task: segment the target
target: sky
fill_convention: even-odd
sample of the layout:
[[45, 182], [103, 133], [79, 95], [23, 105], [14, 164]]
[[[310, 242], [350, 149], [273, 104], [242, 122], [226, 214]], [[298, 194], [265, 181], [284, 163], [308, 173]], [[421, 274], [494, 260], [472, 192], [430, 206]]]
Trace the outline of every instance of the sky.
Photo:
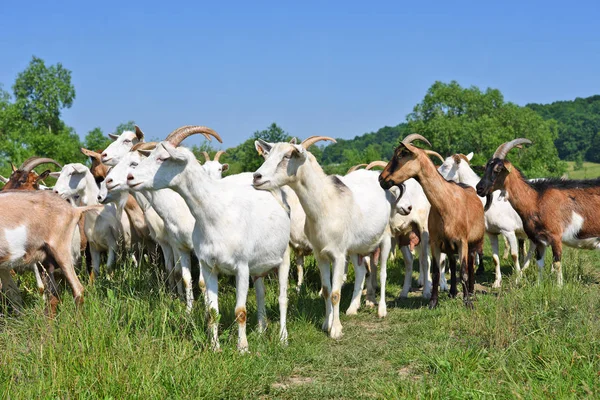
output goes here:
[[[458, 81], [460, 85], [499, 88], [507, 100], [521, 105], [574, 99], [600, 93], [600, 1], [430, 1], [411, 2], [397, 1], [207, 2], [147, 1], [78, 1], [6, 1], [0, 8], [0, 83], [9, 91], [18, 73], [26, 68], [33, 55], [44, 59], [47, 65], [61, 62], [71, 73], [77, 96], [72, 107], [63, 112], [63, 118], [82, 137], [97, 126], [108, 134], [120, 123], [134, 119], [149, 137], [160, 139], [179, 126], [191, 124], [206, 125], [218, 131], [224, 140], [223, 148], [234, 146], [275, 122], [292, 135], [302, 138], [316, 134], [345, 139], [403, 122], [434, 81]], [[200, 144], [202, 137], [188, 138], [185, 144]]]

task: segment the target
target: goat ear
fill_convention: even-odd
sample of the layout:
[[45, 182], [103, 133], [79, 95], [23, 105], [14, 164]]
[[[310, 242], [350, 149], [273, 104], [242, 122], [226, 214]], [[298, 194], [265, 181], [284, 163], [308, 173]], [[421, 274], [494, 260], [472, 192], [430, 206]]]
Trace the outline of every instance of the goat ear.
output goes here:
[[229, 168], [229, 164], [225, 163], [226, 164], [222, 164], [222, 172], [224, 172], [228, 170]]
[[115, 134], [109, 133], [108, 135], [110, 139], [112, 139], [114, 141], [118, 139], [119, 137], [120, 136]]
[[261, 139], [259, 139], [255, 141], [255, 147], [258, 153], [265, 156], [268, 155], [271, 150], [273, 145]]
[[307, 150], [301, 145], [292, 145], [294, 149], [292, 154], [293, 156], [297, 156], [303, 158], [305, 158], [307, 153]]
[[16, 166], [11, 162], [11, 164], [12, 172], [16, 172], [17, 170]]
[[290, 141], [288, 142], [291, 144], [297, 144], [297, 140], [296, 137], [292, 137]]
[[74, 172], [75, 172], [79, 174], [86, 174], [87, 171], [89, 171], [89, 169], [83, 165], [81, 164], [74, 164], [72, 165]]
[[472, 159], [474, 154], [475, 153], [471, 152], [470, 153], [466, 155], [466, 157], [470, 162]]
[[52, 172], [48, 175], [51, 177], [58, 179], [60, 175], [60, 172]]
[[[161, 143], [168, 154], [170, 156], [168, 157], [176, 161], [183, 161], [186, 159], [183, 152], [179, 150], [179, 149], [168, 142]], [[163, 157], [162, 157], [160, 158], [167, 159]]]
[[36, 183], [45, 179], [50, 175], [51, 171], [49, 170], [45, 170], [45, 171], [41, 173], [37, 178], [36, 176]]

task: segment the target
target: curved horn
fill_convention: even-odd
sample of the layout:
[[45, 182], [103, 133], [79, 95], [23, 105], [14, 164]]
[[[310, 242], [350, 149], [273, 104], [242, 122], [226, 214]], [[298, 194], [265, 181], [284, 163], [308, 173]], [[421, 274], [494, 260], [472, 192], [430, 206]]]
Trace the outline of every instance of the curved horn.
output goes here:
[[413, 134], [410, 134], [403, 139], [402, 142], [402, 143], [406, 144], [410, 144], [415, 140], [420, 140], [424, 142], [431, 147], [432, 146], [431, 144], [426, 138], [419, 134]]
[[492, 157], [492, 159], [498, 158], [500, 159], [504, 159], [510, 150], [515, 147], [520, 147], [521, 144], [529, 144], [533, 143], [528, 139], [522, 138], [518, 138], [508, 142], [507, 142], [499, 146], [496, 151]]
[[423, 149], [424, 152], [429, 156], [434, 156], [438, 158], [443, 163], [445, 162], [444, 158], [438, 153], [432, 150]]
[[348, 174], [360, 168], [360, 167], [367, 166], [367, 164], [363, 163], [364, 164], [359, 164], [351, 167], [347, 172], [346, 174]]
[[138, 127], [140, 126], [135, 125], [135, 133], [138, 140], [140, 141], [144, 140], [144, 135], [143, 131]]
[[213, 159], [215, 161], [219, 161], [220, 157], [224, 154], [226, 154], [226, 152], [221, 150], [218, 150]]
[[169, 134], [165, 140], [170, 142], [172, 145], [177, 146], [186, 138], [194, 134], [202, 134], [209, 140], [211, 140], [211, 136], [215, 137], [222, 144], [222, 140], [218, 133], [211, 129], [205, 126], [185, 126], [177, 129]]
[[315, 143], [319, 141], [330, 141], [337, 144], [336, 140], [330, 137], [322, 136], [312, 136], [302, 141], [301, 145], [306, 149], [307, 149]]
[[204, 157], [206, 162], [211, 161], [210, 156], [208, 153], [209, 152], [203, 151], [202, 152], [202, 153]]
[[374, 167], [380, 167], [384, 168], [386, 167], [388, 163], [384, 161], [374, 161], [370, 163], [369, 163], [366, 168], [368, 170], [372, 169]]
[[38, 157], [31, 157], [23, 163], [20, 169], [24, 171], [29, 172], [34, 168], [42, 164], [46, 163], [50, 163], [54, 164], [60, 168], [63, 166], [56, 161], [50, 158]]
[[154, 150], [156, 146], [159, 143], [155, 142], [141, 142], [136, 144], [132, 147], [131, 152], [136, 151], [149, 151]]

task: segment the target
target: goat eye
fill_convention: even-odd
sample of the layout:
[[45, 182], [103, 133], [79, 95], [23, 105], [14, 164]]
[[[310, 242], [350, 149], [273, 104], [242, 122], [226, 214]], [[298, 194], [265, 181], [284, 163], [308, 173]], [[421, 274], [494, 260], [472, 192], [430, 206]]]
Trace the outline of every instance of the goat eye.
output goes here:
[[126, 139], [125, 138], [124, 143], [131, 143], [131, 140], [130, 139]]
[[138, 166], [138, 163], [136, 162], [132, 162], [130, 165], [130, 167], [134, 167]]

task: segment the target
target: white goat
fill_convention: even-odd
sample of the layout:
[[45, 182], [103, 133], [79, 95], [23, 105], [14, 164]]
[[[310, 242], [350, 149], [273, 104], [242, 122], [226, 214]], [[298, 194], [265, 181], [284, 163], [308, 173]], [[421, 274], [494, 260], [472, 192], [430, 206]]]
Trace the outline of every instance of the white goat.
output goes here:
[[123, 131], [120, 135], [110, 134], [108, 135], [114, 142], [109, 145], [101, 154], [101, 159], [102, 163], [111, 166], [115, 166], [124, 155], [129, 152], [134, 145], [144, 141], [144, 134], [140, 128], [136, 124], [135, 128], [135, 132], [129, 131]]
[[[84, 231], [88, 239], [92, 260], [93, 273], [97, 277], [100, 269], [100, 255], [102, 251], [108, 253], [107, 268], [111, 269], [114, 263], [119, 241], [124, 240], [126, 249], [130, 247], [131, 236], [128, 217], [121, 212], [121, 218], [117, 217], [117, 208], [113, 204], [104, 206], [100, 213], [87, 213], [85, 217]], [[65, 165], [61, 171], [53, 190], [65, 199], [78, 197], [76, 204], [82, 206], [98, 205], [99, 189], [89, 169], [82, 164], [76, 163]], [[94, 275], [90, 275], [93, 280]]]
[[[342, 177], [326, 175], [314, 157], [306, 148], [320, 140], [336, 141], [331, 138], [319, 136], [306, 139], [301, 145], [295, 144], [295, 139], [290, 143], [268, 143], [259, 139], [259, 146], [270, 155], [260, 168], [255, 172], [253, 184], [256, 189], [271, 190], [287, 185], [295, 191], [306, 214], [305, 232], [311, 244], [320, 269], [322, 284], [322, 293], [326, 301], [326, 313], [323, 329], [328, 332], [332, 338], [340, 338], [342, 334], [342, 327], [339, 317], [339, 307], [346, 255], [350, 255], [356, 271], [356, 277], [353, 298], [347, 314], [355, 314], [359, 307], [366, 271], [363, 263], [359, 261], [359, 255], [368, 255], [381, 245], [381, 271], [380, 275], [381, 293], [378, 311], [379, 318], [387, 315], [385, 299], [386, 265], [389, 254], [391, 237], [389, 229], [389, 222], [392, 204], [395, 199], [391, 193], [380, 188], [377, 181], [378, 173], [371, 171], [359, 170]], [[333, 263], [333, 280], [330, 274], [330, 263]]]
[[[288, 244], [290, 232], [290, 221], [288, 213], [283, 204], [270, 193], [255, 190], [250, 184], [251, 174], [245, 174], [248, 184], [242, 184], [243, 178], [226, 178], [218, 180], [211, 179], [188, 149], [177, 147], [189, 135], [200, 133], [210, 140], [210, 135], [221, 141], [217, 133], [207, 127], [189, 126], [176, 129], [128, 174], [128, 185], [135, 190], [154, 190], [171, 188], [183, 197], [196, 221], [193, 234], [194, 251], [202, 264], [201, 270], [206, 283], [209, 333], [213, 348], [218, 348], [218, 273], [224, 273], [236, 276], [236, 305], [235, 314], [238, 324], [238, 349], [245, 352], [248, 347], [246, 332], [246, 303], [250, 276], [261, 277], [276, 267], [279, 276], [280, 336], [281, 342], [287, 342], [286, 316], [287, 312], [287, 287], [290, 262]], [[259, 314], [259, 328], [264, 327], [264, 285], [256, 285], [257, 297], [263, 302], [258, 304]]]
[[[312, 252], [312, 248], [304, 230], [306, 215], [295, 192], [288, 186], [281, 186], [281, 190], [286, 203], [290, 206], [290, 211], [291, 229], [290, 236], [290, 245], [295, 253], [297, 273], [297, 290], [300, 290], [304, 281], [304, 267], [305, 257]], [[263, 150], [255, 140], [255, 147], [258, 153], [266, 159], [270, 153]]]
[[[521, 275], [521, 269], [519, 261], [519, 247], [518, 242], [527, 239], [522, 220], [506, 198], [502, 196], [500, 191], [498, 190], [493, 192], [493, 198], [490, 206], [485, 212], [485, 222], [486, 232], [491, 245], [496, 277], [492, 287], [497, 288], [501, 287], [502, 276], [500, 266], [498, 235], [502, 234], [507, 239], [510, 246], [510, 251], [518, 277]], [[474, 188], [481, 179], [471, 168], [469, 163], [473, 156], [473, 152], [467, 155], [459, 154], [448, 157], [438, 169], [439, 171], [446, 180], [451, 180], [460, 183], [464, 183]], [[530, 251], [524, 261], [523, 270], [527, 267], [530, 261], [531, 253]], [[485, 205], [486, 197], [480, 197], [481, 201]]]
[[215, 155], [212, 161], [208, 152], [204, 151], [202, 153], [205, 158], [205, 163], [201, 165], [206, 171], [211, 178], [215, 179], [221, 179], [223, 173], [227, 171], [230, 165], [226, 163], [222, 164], [219, 160], [222, 155], [227, 153], [219, 149]]
[[[193, 249], [192, 235], [194, 230], [195, 220], [184, 199], [178, 194], [169, 188], [157, 190], [141, 189], [132, 192], [138, 202], [149, 204], [163, 222], [163, 230], [157, 233], [161, 241], [166, 242], [168, 249], [165, 255], [165, 263], [171, 286], [174, 282], [172, 278], [174, 266], [179, 265], [184, 286], [187, 311], [191, 311], [193, 304], [193, 290], [191, 274], [191, 253]], [[111, 193], [128, 193], [130, 188], [127, 184], [127, 176], [142, 162], [142, 156], [137, 150], [149, 150], [156, 146], [152, 143], [146, 143], [142, 146], [138, 145], [134, 146], [135, 150], [123, 155], [117, 165], [110, 170], [105, 180], [107, 191]], [[167, 254], [172, 252], [167, 260]]]

